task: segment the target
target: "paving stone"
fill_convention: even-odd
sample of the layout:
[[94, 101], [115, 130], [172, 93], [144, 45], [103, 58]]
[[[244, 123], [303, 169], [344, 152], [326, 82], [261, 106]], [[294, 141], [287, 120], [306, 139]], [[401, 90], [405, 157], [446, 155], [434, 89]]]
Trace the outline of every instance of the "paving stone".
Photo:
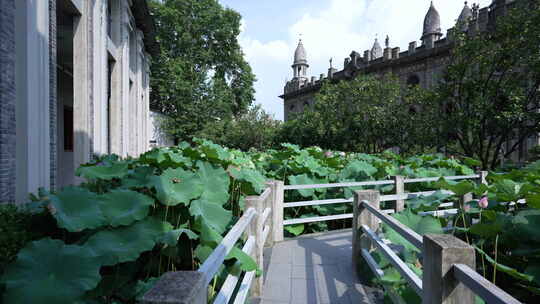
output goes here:
[[287, 240], [277, 244], [272, 249], [265, 252], [267, 270], [262, 301], [256, 304], [284, 304], [370, 304], [374, 303], [353, 272], [352, 261], [351, 230], [299, 237], [293, 240]]

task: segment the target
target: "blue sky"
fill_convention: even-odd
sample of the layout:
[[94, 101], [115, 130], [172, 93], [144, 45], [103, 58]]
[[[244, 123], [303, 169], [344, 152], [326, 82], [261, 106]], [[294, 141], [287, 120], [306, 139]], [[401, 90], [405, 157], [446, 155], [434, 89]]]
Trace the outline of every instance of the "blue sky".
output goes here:
[[[326, 73], [329, 66], [329, 59], [333, 57], [334, 67], [342, 70], [344, 59], [354, 50], [363, 55], [364, 50], [370, 49], [376, 36], [383, 43], [385, 37], [389, 34], [391, 47], [399, 46], [402, 50], [406, 50], [410, 41], [418, 41], [422, 33], [423, 20], [430, 4], [430, 0], [274, 0], [219, 0], [221, 4], [237, 11], [242, 15], [242, 32], [239, 39], [247, 60], [250, 64], [258, 80], [255, 85], [256, 93], [256, 102], [262, 104], [265, 110], [274, 115], [276, 119], [283, 119], [283, 109], [282, 100], [278, 97], [282, 92], [286, 80], [292, 77], [291, 66], [295, 49], [301, 34], [307, 51], [310, 76], [317, 76], [322, 73]], [[454, 24], [464, 5], [462, 0], [435, 0], [434, 4], [440, 13], [443, 33]], [[474, 1], [482, 7], [489, 5], [491, 0]]]

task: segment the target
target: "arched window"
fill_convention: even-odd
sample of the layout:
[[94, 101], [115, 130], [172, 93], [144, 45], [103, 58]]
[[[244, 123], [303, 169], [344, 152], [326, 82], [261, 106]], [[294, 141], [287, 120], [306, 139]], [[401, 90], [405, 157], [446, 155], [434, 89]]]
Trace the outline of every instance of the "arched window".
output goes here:
[[415, 74], [411, 75], [407, 78], [407, 86], [411, 87], [418, 86], [420, 83], [420, 78]]

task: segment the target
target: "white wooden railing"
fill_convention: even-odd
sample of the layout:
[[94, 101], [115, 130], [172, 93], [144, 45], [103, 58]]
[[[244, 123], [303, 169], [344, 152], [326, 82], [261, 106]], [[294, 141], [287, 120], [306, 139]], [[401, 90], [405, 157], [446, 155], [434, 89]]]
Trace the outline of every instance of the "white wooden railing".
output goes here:
[[[427, 196], [436, 192], [429, 191], [405, 193], [405, 184], [439, 181], [440, 177], [406, 179], [398, 175], [391, 180], [305, 185], [286, 185], [281, 181], [268, 182], [267, 187], [261, 195], [246, 198], [246, 209], [241, 217], [197, 271], [189, 272], [183, 271], [166, 273], [150, 291], [144, 295], [141, 303], [146, 304], [168, 303], [175, 304], [208, 304], [208, 286], [232, 248], [244, 236], [243, 252], [253, 257], [259, 268], [263, 270], [263, 250], [265, 246], [270, 247], [284, 239], [284, 225], [353, 218], [353, 265], [366, 264], [378, 278], [385, 274], [370, 254], [375, 250], [380, 250], [400, 273], [425, 303], [457, 303], [470, 304], [474, 303], [474, 292], [488, 303], [520, 303], [475, 272], [475, 249], [452, 235], [427, 235], [421, 236], [393, 218], [389, 214], [402, 211], [405, 207], [405, 201], [422, 195]], [[257, 278], [255, 270], [239, 276], [229, 275], [214, 298], [212, 303], [219, 304], [233, 303], [244, 304], [249, 296], [256, 297], [262, 295], [264, 272]], [[381, 196], [379, 192], [374, 190], [356, 191], [353, 198], [284, 202], [284, 192], [293, 190], [366, 186], [378, 185], [395, 185], [395, 193]], [[382, 221], [410, 242], [422, 252], [423, 262], [423, 277], [419, 277], [400, 259], [395, 249], [379, 236], [379, 225]], [[352, 203], [354, 213], [284, 220], [284, 208], [345, 203]], [[460, 180], [471, 179], [481, 183], [486, 183], [487, 172], [480, 172], [476, 175], [464, 176], [446, 176], [445, 180]], [[423, 215], [446, 216], [457, 213], [457, 208], [419, 213]], [[396, 201], [393, 209], [380, 210], [380, 202]], [[397, 295], [390, 291], [390, 295], [395, 303], [404, 303]], [[440, 208], [457, 207], [458, 203], [441, 203]], [[472, 195], [468, 194], [459, 199], [463, 202], [472, 200]]]
[[[353, 264], [356, 270], [362, 268], [362, 264], [368, 266], [376, 277], [380, 278], [385, 274], [372, 257], [371, 253], [376, 250], [380, 251], [390, 262], [422, 300], [422, 303], [456, 303], [471, 304], [475, 303], [475, 294], [488, 303], [499, 303], [516, 304], [521, 302], [487, 280], [475, 271], [475, 251], [473, 247], [452, 235], [446, 234], [430, 234], [422, 236], [415, 232], [384, 212], [379, 208], [382, 197], [377, 190], [356, 191], [353, 204]], [[379, 234], [380, 222], [387, 225], [421, 251], [423, 271], [421, 279], [398, 255], [396, 249], [390, 248], [388, 240], [383, 240]], [[389, 295], [394, 303], [405, 303], [398, 295], [389, 289]]]
[[[364, 186], [372, 186], [395, 185], [395, 194], [385, 195], [380, 198], [380, 202], [395, 201], [394, 209], [381, 210], [386, 214], [390, 214], [404, 210], [405, 206], [405, 200], [415, 198], [421, 196], [427, 196], [432, 195], [436, 191], [428, 191], [409, 193], [405, 193], [405, 184], [429, 182], [437, 182], [442, 177], [434, 177], [406, 179], [401, 176], [396, 176], [391, 180], [372, 181], [323, 184], [299, 185], [288, 185], [284, 186], [284, 190], [320, 189], [331, 188], [342, 188]], [[347, 213], [345, 214], [340, 214], [307, 218], [289, 219], [283, 221], [283, 225], [290, 225], [353, 218], [353, 213]], [[342, 198], [338, 199], [317, 200], [290, 202], [283, 203], [283, 208], [336, 204], [353, 203], [353, 198]], [[445, 180], [477, 180], [484, 183], [488, 172], [482, 171], [475, 175], [457, 176], [445, 176]], [[457, 208], [441, 211], [439, 213], [450, 214], [457, 212]], [[440, 205], [441, 208], [449, 207], [453, 207], [454, 203], [445, 203]], [[435, 214], [440, 211], [423, 212], [423, 215], [431, 214]], [[446, 191], [442, 193], [452, 194], [452, 192]]]

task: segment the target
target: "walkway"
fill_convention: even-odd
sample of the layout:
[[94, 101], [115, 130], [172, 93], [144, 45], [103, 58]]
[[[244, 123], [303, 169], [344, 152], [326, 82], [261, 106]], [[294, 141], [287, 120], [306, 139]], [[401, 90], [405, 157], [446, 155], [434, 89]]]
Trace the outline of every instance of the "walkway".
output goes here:
[[374, 304], [374, 291], [360, 284], [355, 275], [352, 266], [352, 247], [351, 243], [352, 233], [349, 229], [300, 237], [275, 244], [273, 248], [268, 248], [265, 252], [265, 268], [266, 272], [263, 297], [253, 303], [270, 304]]

